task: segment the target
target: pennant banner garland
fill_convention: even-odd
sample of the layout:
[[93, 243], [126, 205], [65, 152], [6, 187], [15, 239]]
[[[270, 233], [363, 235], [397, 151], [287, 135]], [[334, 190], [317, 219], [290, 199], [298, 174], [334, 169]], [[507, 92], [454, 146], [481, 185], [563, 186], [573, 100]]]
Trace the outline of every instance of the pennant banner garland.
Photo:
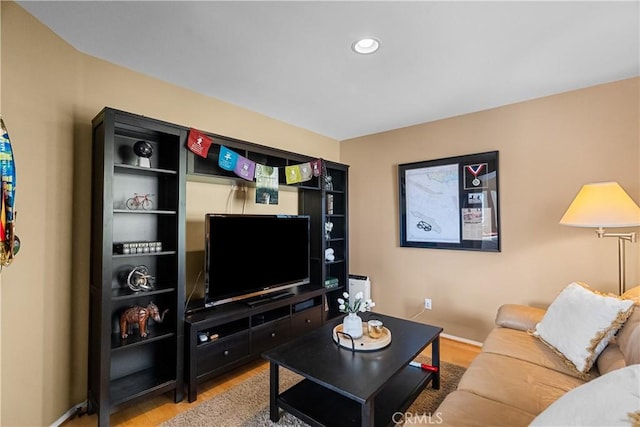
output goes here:
[[[257, 180], [261, 177], [268, 176], [270, 180], [275, 179], [275, 185], [277, 190], [278, 180], [278, 168], [261, 165], [251, 160], [244, 157], [230, 149], [224, 146], [220, 146], [220, 150], [218, 160], [219, 167], [228, 171], [232, 171], [237, 175], [249, 181]], [[318, 177], [322, 175], [322, 159], [317, 159], [309, 162], [295, 165], [285, 166], [285, 174], [286, 184], [291, 184], [308, 181], [314, 177]], [[261, 166], [268, 168], [269, 172], [264, 172], [268, 169], [261, 168]], [[275, 178], [271, 175], [275, 172]]]
[[[277, 204], [278, 178], [278, 168], [259, 164], [239, 154], [221, 144], [218, 159], [218, 166], [222, 169], [233, 172], [238, 176], [249, 181], [257, 180], [258, 187], [268, 188], [269, 197], [258, 200], [260, 195], [256, 194], [256, 203]], [[322, 177], [322, 159], [316, 159], [309, 162], [295, 165], [285, 166], [285, 172], [286, 184], [291, 184], [308, 181], [315, 177]], [[191, 128], [188, 137], [187, 146], [192, 152], [206, 159], [213, 140], [212, 138], [195, 129]]]

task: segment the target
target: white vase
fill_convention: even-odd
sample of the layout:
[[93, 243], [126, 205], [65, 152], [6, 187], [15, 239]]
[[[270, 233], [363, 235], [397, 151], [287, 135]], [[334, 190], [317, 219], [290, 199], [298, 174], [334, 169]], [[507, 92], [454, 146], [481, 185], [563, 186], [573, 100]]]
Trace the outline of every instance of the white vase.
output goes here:
[[348, 315], [344, 317], [343, 322], [343, 332], [350, 335], [354, 339], [360, 338], [363, 334], [362, 320], [357, 313], [348, 313]]

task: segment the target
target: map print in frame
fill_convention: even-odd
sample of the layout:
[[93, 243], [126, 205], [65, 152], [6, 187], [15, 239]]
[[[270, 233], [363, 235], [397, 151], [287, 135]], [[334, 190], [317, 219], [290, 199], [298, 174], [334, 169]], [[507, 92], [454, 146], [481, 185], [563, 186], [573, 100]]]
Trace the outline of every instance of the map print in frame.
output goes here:
[[400, 246], [413, 247], [491, 251], [500, 252], [500, 244], [498, 170], [498, 151], [481, 153], [398, 165], [400, 216]]

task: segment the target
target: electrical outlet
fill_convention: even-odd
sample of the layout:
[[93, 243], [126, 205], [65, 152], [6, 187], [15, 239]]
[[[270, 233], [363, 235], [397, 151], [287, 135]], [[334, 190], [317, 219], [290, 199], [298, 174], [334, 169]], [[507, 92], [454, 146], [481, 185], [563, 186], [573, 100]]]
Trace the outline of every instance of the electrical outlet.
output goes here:
[[432, 300], [429, 298], [425, 298], [424, 303], [424, 308], [428, 310], [431, 310], [432, 308]]

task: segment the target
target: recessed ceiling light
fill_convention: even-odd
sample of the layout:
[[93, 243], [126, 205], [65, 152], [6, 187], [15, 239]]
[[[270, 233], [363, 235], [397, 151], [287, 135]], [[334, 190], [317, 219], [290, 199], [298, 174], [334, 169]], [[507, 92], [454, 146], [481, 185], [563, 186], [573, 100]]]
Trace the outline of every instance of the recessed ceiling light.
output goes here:
[[363, 38], [353, 43], [352, 48], [356, 53], [363, 54], [371, 54], [375, 52], [379, 49], [380, 45], [379, 41], [373, 38]]

